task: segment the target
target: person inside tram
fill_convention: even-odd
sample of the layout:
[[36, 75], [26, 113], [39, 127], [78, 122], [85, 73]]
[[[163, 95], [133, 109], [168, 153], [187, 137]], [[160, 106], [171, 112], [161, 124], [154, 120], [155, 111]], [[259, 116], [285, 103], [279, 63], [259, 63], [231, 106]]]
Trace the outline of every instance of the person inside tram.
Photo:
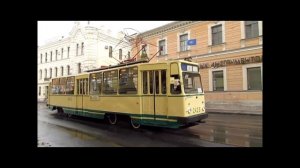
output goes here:
[[181, 92], [181, 87], [179, 75], [173, 75], [170, 77], [174, 77], [174, 82], [175, 83], [171, 84], [171, 93], [174, 94], [180, 94]]

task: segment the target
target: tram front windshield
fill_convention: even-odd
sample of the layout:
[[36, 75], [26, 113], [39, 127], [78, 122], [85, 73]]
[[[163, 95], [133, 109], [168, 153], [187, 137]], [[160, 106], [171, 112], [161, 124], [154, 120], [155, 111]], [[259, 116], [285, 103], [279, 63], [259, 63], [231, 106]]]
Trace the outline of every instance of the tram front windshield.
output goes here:
[[187, 64], [183, 63], [182, 65], [181, 63], [183, 81], [184, 88], [184, 92], [187, 94], [192, 94], [203, 93], [202, 85], [201, 80], [201, 78], [198, 70], [198, 66], [194, 65]]
[[203, 91], [201, 83], [200, 75], [197, 73], [183, 72], [183, 79], [184, 87], [184, 91], [186, 94], [190, 94], [203, 93]]

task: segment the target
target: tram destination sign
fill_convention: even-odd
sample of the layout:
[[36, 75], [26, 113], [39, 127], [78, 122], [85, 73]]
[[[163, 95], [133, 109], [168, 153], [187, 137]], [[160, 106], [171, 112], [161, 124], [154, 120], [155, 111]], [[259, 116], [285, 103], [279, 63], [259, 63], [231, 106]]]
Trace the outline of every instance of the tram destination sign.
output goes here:
[[260, 56], [253, 56], [255, 57], [250, 57], [234, 59], [229, 59], [218, 61], [213, 62], [209, 63], [200, 63], [199, 66], [200, 64], [200, 69], [211, 68], [215, 68], [222, 67], [230, 65], [234, 65], [245, 64], [253, 63], [262, 62], [262, 57]]
[[181, 64], [181, 67], [183, 71], [196, 72], [198, 72], [198, 66], [187, 64], [183, 64], [185, 63]]

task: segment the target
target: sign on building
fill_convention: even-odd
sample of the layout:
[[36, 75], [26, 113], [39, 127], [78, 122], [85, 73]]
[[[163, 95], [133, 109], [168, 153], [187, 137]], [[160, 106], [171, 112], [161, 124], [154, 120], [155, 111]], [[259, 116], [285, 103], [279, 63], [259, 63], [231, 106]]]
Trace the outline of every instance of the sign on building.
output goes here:
[[187, 45], [196, 45], [196, 39], [191, 39], [187, 41]]

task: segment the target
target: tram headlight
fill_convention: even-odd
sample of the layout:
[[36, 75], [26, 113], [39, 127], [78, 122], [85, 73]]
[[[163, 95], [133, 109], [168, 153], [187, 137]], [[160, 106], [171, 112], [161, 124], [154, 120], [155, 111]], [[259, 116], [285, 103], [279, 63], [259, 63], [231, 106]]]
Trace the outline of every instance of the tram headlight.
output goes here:
[[187, 113], [191, 113], [192, 112], [192, 108], [190, 107], [188, 107], [186, 111]]

